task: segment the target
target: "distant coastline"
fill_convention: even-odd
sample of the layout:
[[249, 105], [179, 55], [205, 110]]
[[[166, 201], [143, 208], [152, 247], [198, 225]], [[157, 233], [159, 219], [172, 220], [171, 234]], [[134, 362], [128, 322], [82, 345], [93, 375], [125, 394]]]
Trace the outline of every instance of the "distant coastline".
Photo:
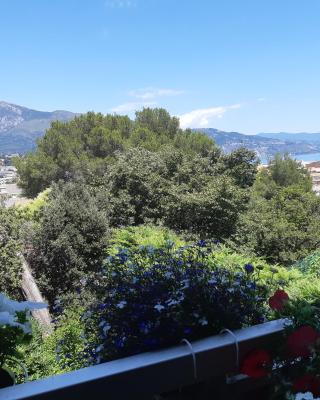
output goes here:
[[[306, 153], [291, 155], [291, 157], [295, 159], [304, 163], [308, 163], [318, 161], [320, 161], [320, 152], [316, 152], [318, 153]], [[261, 158], [260, 160], [261, 164], [268, 164], [268, 159], [264, 158]]]

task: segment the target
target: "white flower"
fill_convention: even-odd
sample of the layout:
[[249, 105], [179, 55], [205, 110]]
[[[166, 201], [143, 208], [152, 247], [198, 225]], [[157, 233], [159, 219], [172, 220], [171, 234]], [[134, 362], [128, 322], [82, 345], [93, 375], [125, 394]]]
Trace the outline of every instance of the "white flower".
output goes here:
[[90, 311], [86, 311], [83, 315], [83, 319], [87, 319], [91, 317], [92, 316], [92, 312]]
[[110, 324], [106, 324], [103, 328], [103, 332], [106, 337], [108, 331], [111, 329], [111, 325]]
[[199, 323], [203, 326], [208, 325], [208, 322], [206, 318], [201, 318], [199, 321]]
[[102, 351], [104, 349], [104, 345], [102, 344], [98, 346], [95, 350], [97, 353]]
[[31, 324], [28, 322], [23, 323], [25, 324], [18, 323], [16, 313], [19, 312], [28, 312], [32, 310], [36, 310], [46, 308], [48, 304], [42, 303], [30, 302], [26, 301], [22, 302], [11, 300], [4, 295], [5, 294], [0, 293], [0, 325], [7, 325], [14, 326], [18, 327], [22, 329], [24, 333], [31, 333]]
[[307, 392], [305, 393], [297, 393], [295, 396], [295, 400], [319, 400], [319, 398], [314, 398], [312, 393], [311, 392]]
[[9, 312], [0, 312], [0, 325], [13, 325], [11, 324], [15, 323], [13, 315], [9, 314]]
[[126, 301], [121, 301], [117, 304], [117, 308], [120, 308], [121, 309], [125, 307], [127, 303]]
[[170, 299], [167, 303], [168, 306], [170, 306], [174, 305], [179, 304], [179, 301], [171, 299], [171, 301]]
[[11, 300], [4, 295], [5, 294], [0, 293], [0, 312], [8, 312], [13, 315], [17, 312], [26, 311], [37, 310], [42, 309], [47, 307], [46, 303], [35, 302], [31, 302], [27, 301], [21, 302]]
[[184, 280], [181, 282], [185, 285], [181, 288], [183, 289], [185, 289], [189, 288], [190, 284], [189, 280], [187, 279], [185, 280]]
[[111, 329], [111, 325], [106, 321], [104, 320], [99, 323], [99, 327], [101, 327], [105, 336], [106, 336], [108, 331]]
[[154, 307], [157, 311], [161, 312], [162, 310], [162, 309], [166, 308], [160, 304], [156, 304]]
[[16, 317], [8, 312], [6, 311], [2, 311], [4, 312], [0, 312], [0, 325], [8, 325], [17, 327], [21, 328], [24, 332], [25, 333], [31, 333], [31, 325], [28, 323], [22, 324], [16, 321]]

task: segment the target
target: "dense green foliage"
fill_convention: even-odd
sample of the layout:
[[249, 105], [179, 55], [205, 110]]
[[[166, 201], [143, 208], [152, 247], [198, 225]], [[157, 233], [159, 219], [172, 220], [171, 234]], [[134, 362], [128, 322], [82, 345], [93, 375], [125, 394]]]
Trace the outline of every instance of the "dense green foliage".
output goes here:
[[277, 157], [270, 165], [269, 169], [260, 172], [253, 187], [253, 196], [248, 211], [241, 215], [237, 233], [233, 239], [237, 245], [242, 245], [245, 249], [265, 258], [271, 262], [277, 262], [288, 265], [307, 255], [319, 246], [320, 228], [320, 198], [311, 191], [310, 176], [301, 164], [287, 157]]
[[310, 254], [306, 257], [298, 261], [294, 266], [302, 272], [308, 274], [312, 273], [318, 276], [320, 276], [320, 250], [316, 250]]
[[[223, 155], [211, 139], [202, 134], [179, 129], [178, 120], [161, 109], [146, 109], [137, 114], [135, 122], [123, 117], [89, 113], [67, 123], [55, 123], [39, 143], [37, 151], [19, 162], [21, 183], [30, 194], [35, 193], [57, 180], [59, 184], [53, 184], [51, 192], [47, 190], [21, 210], [24, 219], [30, 221], [22, 230], [27, 258], [44, 294], [52, 305], [56, 296], [73, 293], [87, 275], [93, 273], [101, 262], [106, 250], [109, 228], [136, 226], [149, 223], [159, 225], [194, 237], [198, 236], [219, 239], [229, 238], [235, 231], [240, 215], [246, 210], [250, 197], [250, 189], [255, 179], [257, 163], [253, 153], [245, 149], [240, 149], [229, 155]], [[33, 159], [42, 165], [33, 170]], [[37, 178], [41, 172], [41, 183]]]
[[142, 246], [145, 247], [151, 246], [157, 248], [162, 248], [167, 246], [168, 242], [172, 243], [176, 246], [182, 246], [185, 244], [178, 235], [171, 231], [167, 228], [150, 225], [142, 225], [138, 226], [134, 226], [121, 229], [116, 229], [113, 231], [109, 241], [109, 246], [107, 250], [108, 254], [114, 254], [121, 248], [128, 248], [136, 250]]
[[52, 181], [56, 182], [61, 179], [66, 180], [81, 174], [90, 179], [105, 172], [107, 166], [111, 164], [116, 152], [135, 147], [142, 147], [151, 151], [157, 151], [168, 144], [189, 154], [198, 154], [205, 155], [212, 151], [219, 152], [213, 141], [203, 134], [189, 131], [184, 131], [179, 128], [179, 121], [163, 109], [146, 109], [137, 113], [136, 120], [132, 122], [128, 117], [90, 113], [79, 116], [69, 122], [53, 122], [51, 127], [46, 133], [44, 137], [39, 140], [37, 150], [24, 158], [16, 160], [21, 186], [28, 196], [33, 196], [50, 186]]
[[103, 259], [108, 235], [108, 222], [104, 213], [99, 210], [95, 197], [91, 196], [87, 186], [80, 183], [74, 184], [54, 185], [49, 195], [48, 203], [40, 212], [41, 222], [34, 225], [34, 229], [26, 250], [26, 256], [45, 296], [52, 303], [56, 297], [63, 294], [70, 295], [78, 288], [82, 279], [95, 271]]
[[[33, 337], [29, 343], [23, 344], [18, 347], [19, 357], [27, 369], [30, 380], [34, 380], [81, 368], [85, 366], [85, 361], [82, 353], [85, 348], [85, 341], [83, 335], [84, 327], [80, 317], [83, 309], [78, 307], [77, 309], [69, 308], [61, 314], [56, 322], [54, 331], [48, 336], [43, 334], [41, 327], [35, 320], [32, 325]], [[20, 367], [13, 363], [8, 366], [13, 368], [19, 383], [24, 381], [24, 376]]]
[[[56, 320], [53, 334], [43, 338], [40, 329], [29, 345], [21, 346], [21, 352], [33, 379], [85, 366], [84, 350], [88, 344], [83, 335], [84, 323], [79, 314], [90, 305], [94, 304], [92, 322], [87, 330], [96, 346], [112, 318], [107, 352], [102, 351], [102, 359], [132, 353], [131, 343], [138, 343], [141, 350], [153, 348], [152, 335], [141, 346], [142, 318], [149, 318], [155, 333], [160, 325], [163, 335], [169, 322], [179, 321], [180, 327], [163, 338], [162, 345], [176, 343], [182, 334], [184, 321], [189, 320], [193, 330], [192, 339], [215, 332], [223, 326], [236, 327], [247, 325], [241, 317], [255, 314], [254, 306], [255, 284], [261, 285], [267, 292], [284, 286], [292, 298], [312, 301], [320, 296], [319, 259], [320, 217], [320, 199], [312, 191], [310, 176], [303, 166], [289, 157], [276, 156], [267, 169], [262, 169], [257, 173], [257, 163], [254, 153], [243, 148], [226, 155], [206, 135], [179, 128], [179, 121], [162, 109], [143, 109], [133, 121], [126, 117], [89, 113], [67, 123], [55, 122], [39, 142], [36, 152], [17, 161], [21, 185], [28, 196], [39, 195], [24, 207], [14, 210], [0, 209], [0, 290], [17, 297], [20, 281], [19, 242], [23, 241], [23, 250], [42, 292], [50, 304], [50, 311], [57, 310], [55, 300], [60, 297], [67, 306]], [[132, 342], [118, 349], [117, 335], [127, 337], [123, 329], [130, 331], [130, 318], [136, 321]], [[140, 315], [134, 307], [142, 296], [147, 314]], [[210, 327], [199, 325], [197, 307], [210, 323]], [[220, 297], [211, 298], [215, 271], [220, 280], [215, 289]], [[164, 318], [158, 309], [156, 301], [167, 308]], [[234, 320], [222, 312], [229, 306]], [[186, 273], [193, 290], [184, 286]], [[204, 239], [214, 244], [207, 252]], [[237, 275], [244, 289], [238, 291]], [[255, 277], [252, 283], [250, 276], [252, 267]], [[94, 349], [85, 355], [94, 356]], [[191, 240], [199, 244], [190, 247]], [[154, 302], [151, 308], [147, 296]], [[265, 300], [258, 311], [264, 310]], [[131, 311], [125, 308], [130, 303]]]
[[15, 319], [14, 323], [3, 323], [3, 317], [0, 326], [0, 369], [5, 365], [8, 359], [17, 358], [21, 358], [18, 350], [16, 346], [26, 344], [30, 341], [31, 337], [29, 333], [24, 331], [21, 327], [28, 324], [27, 312], [22, 311], [15, 314]]
[[18, 254], [21, 250], [18, 233], [19, 223], [19, 217], [17, 213], [14, 209], [5, 209], [0, 206], [0, 292], [4, 293], [14, 298], [19, 298], [20, 293], [20, 289], [22, 269], [22, 264]]
[[40, 218], [41, 212], [47, 203], [49, 194], [51, 190], [50, 188], [47, 189], [43, 191], [44, 192], [39, 193], [37, 197], [33, 199], [29, 199], [27, 203], [22, 205], [18, 207], [18, 209], [22, 218], [27, 221], [38, 221]]
[[101, 195], [108, 204], [110, 211], [110, 222], [112, 226], [136, 225], [149, 222], [162, 223], [173, 229], [221, 239], [229, 236], [234, 231], [239, 214], [245, 209], [249, 199], [248, 191], [244, 188], [252, 183], [252, 177], [255, 172], [255, 165], [251, 153], [245, 150], [237, 151], [239, 158], [237, 167], [242, 166], [242, 175], [238, 173], [236, 167], [228, 169], [227, 165], [233, 155], [217, 158], [211, 154], [207, 157], [195, 156], [191, 157], [176, 150], [167, 149], [161, 152], [153, 153], [144, 149], [133, 149], [124, 154], [120, 154], [104, 176], [101, 191]]
[[268, 168], [271, 180], [277, 185], [283, 187], [293, 186], [293, 185], [302, 187], [306, 191], [311, 191], [312, 187], [312, 183], [311, 178], [307, 170], [303, 167], [301, 163], [294, 160], [287, 155], [282, 156], [276, 155], [271, 161]]
[[[178, 344], [183, 337], [193, 340], [219, 333], [227, 325], [231, 330], [265, 321], [266, 314], [266, 303], [270, 286], [258, 285], [259, 271], [254, 272], [254, 267], [250, 265], [228, 268], [210, 263], [211, 255], [216, 246], [202, 240], [194, 245], [173, 248], [171, 243], [160, 249], [149, 247], [136, 250], [124, 249], [106, 259], [100, 272], [90, 284], [96, 294], [97, 300], [86, 319], [87, 332], [95, 339], [89, 346], [91, 362], [100, 362], [167, 346]], [[97, 333], [92, 336], [92, 331]]]

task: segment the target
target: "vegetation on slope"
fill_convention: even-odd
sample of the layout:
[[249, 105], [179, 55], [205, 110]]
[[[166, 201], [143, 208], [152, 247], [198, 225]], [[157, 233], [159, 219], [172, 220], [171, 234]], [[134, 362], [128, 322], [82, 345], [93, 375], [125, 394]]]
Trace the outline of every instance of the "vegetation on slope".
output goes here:
[[[147, 299], [163, 307], [169, 302], [173, 308], [167, 309], [164, 320], [185, 320], [192, 307], [198, 307], [203, 315], [193, 319], [188, 327], [179, 326], [176, 333], [191, 327], [191, 338], [213, 333], [213, 317], [199, 297], [182, 288], [185, 274], [193, 275], [189, 280], [209, 305], [210, 284], [214, 273], [226, 277], [219, 282], [217, 289], [233, 302], [230, 306], [231, 314], [237, 315], [238, 327], [245, 326], [241, 318], [247, 316], [248, 324], [256, 310], [261, 317], [261, 309], [254, 309], [254, 285], [262, 285], [268, 293], [277, 286], [285, 287], [291, 297], [312, 301], [319, 295], [318, 246], [320, 234], [320, 199], [312, 192], [310, 176], [302, 165], [288, 157], [275, 157], [268, 169], [257, 172], [257, 161], [253, 153], [243, 148], [228, 155], [223, 154], [211, 139], [202, 134], [180, 129], [178, 120], [161, 109], [144, 109], [133, 121], [126, 117], [89, 113], [67, 123], [54, 123], [39, 143], [36, 152], [17, 161], [22, 186], [28, 195], [33, 196], [44, 190], [26, 206], [15, 210], [0, 210], [1, 232], [0, 252], [1, 272], [0, 291], [5, 291], [14, 297], [19, 297], [20, 264], [17, 256], [20, 244], [40, 287], [57, 318], [54, 333], [45, 339], [39, 332], [30, 344], [22, 347], [21, 351], [33, 378], [74, 369], [87, 364], [134, 352], [132, 343], [138, 344], [142, 350], [152, 348], [151, 337], [140, 336], [148, 327], [138, 325], [142, 322], [122, 301], [129, 302], [138, 279]], [[101, 346], [97, 339], [107, 328], [108, 317], [115, 321], [107, 352], [95, 353], [90, 345]], [[132, 316], [137, 322], [135, 334], [130, 343], [119, 342], [125, 333], [116, 322]], [[157, 332], [158, 309], [150, 309], [149, 322]], [[235, 288], [238, 278], [242, 281], [244, 298]], [[81, 316], [88, 309], [93, 317], [85, 323]], [[170, 344], [173, 337], [163, 338], [162, 344]], [[111, 300], [109, 291], [112, 287], [118, 287]], [[246, 307], [247, 313], [237, 309], [236, 304]], [[186, 295], [187, 300], [177, 297], [178, 293]], [[198, 321], [202, 316], [209, 326]], [[201, 284], [193, 277], [199, 273]], [[254, 273], [254, 282], [246, 275]], [[215, 320], [216, 327], [223, 322]]]

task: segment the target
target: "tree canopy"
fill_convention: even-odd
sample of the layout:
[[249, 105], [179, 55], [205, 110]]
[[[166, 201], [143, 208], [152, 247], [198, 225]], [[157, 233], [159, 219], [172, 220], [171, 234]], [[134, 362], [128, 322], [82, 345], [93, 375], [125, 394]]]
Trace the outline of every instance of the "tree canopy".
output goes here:
[[243, 245], [246, 251], [251, 251], [258, 255], [263, 257], [272, 262], [276, 262], [288, 265], [305, 256], [318, 247], [320, 243], [320, 198], [311, 190], [312, 185], [309, 173], [300, 163], [287, 156], [276, 156], [267, 169], [260, 171], [253, 186], [253, 195], [247, 212], [241, 215], [236, 235], [233, 239], [237, 245]]
[[62, 184], [55, 184], [50, 192], [47, 205], [39, 211], [41, 221], [33, 225], [33, 231], [26, 249], [26, 256], [45, 296], [52, 303], [60, 295], [66, 295], [74, 293], [81, 285], [81, 281], [99, 268], [105, 253], [109, 229], [105, 213], [99, 210], [95, 197], [90, 194], [90, 190], [86, 185], [79, 182], [75, 183], [69, 183]]
[[19, 216], [15, 209], [6, 209], [0, 206], [0, 292], [5, 293], [14, 298], [20, 298], [20, 288], [22, 272], [22, 265], [21, 260], [19, 257], [19, 253], [21, 249], [19, 237]]
[[130, 148], [140, 147], [155, 152], [159, 151], [164, 147], [169, 145], [190, 154], [206, 155], [213, 151], [220, 153], [213, 140], [204, 134], [187, 130], [179, 129], [179, 120], [175, 117], [171, 117], [167, 110], [146, 108], [136, 114], [136, 118], [133, 122], [127, 116], [111, 115], [105, 115], [91, 112], [78, 116], [74, 120], [67, 122], [54, 122], [43, 137], [39, 139], [36, 151], [23, 158], [19, 158], [15, 160], [20, 179], [20, 185], [27, 196], [33, 197], [40, 192], [59, 180], [67, 180], [81, 175], [91, 179], [96, 176], [101, 176], [112, 163], [117, 152], [123, 152]]

